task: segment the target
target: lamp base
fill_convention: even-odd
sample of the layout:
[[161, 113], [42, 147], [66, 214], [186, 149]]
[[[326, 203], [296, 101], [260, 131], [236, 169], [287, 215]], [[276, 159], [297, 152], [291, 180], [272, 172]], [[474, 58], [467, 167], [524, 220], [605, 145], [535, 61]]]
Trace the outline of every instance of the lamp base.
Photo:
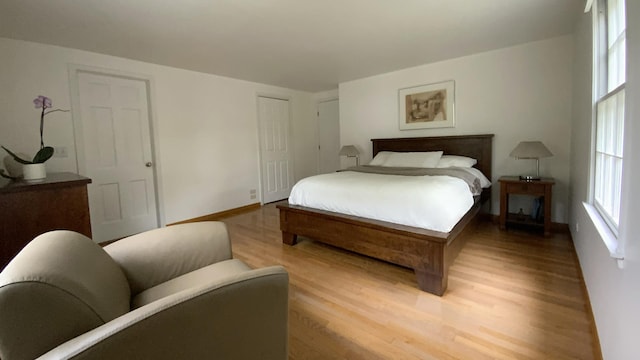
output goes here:
[[541, 179], [541, 177], [533, 175], [520, 175], [519, 178], [520, 180], [525, 181], [540, 181]]

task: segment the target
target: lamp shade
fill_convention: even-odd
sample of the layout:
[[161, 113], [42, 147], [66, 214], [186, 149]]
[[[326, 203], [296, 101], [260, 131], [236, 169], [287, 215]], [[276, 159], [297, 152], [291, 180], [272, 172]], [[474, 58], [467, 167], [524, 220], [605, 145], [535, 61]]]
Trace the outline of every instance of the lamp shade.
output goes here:
[[340, 156], [358, 156], [360, 152], [358, 150], [354, 145], [346, 145], [342, 147], [339, 153]]
[[538, 141], [522, 141], [514, 148], [510, 154], [511, 157], [522, 159], [536, 159], [553, 156], [551, 152], [542, 142]]

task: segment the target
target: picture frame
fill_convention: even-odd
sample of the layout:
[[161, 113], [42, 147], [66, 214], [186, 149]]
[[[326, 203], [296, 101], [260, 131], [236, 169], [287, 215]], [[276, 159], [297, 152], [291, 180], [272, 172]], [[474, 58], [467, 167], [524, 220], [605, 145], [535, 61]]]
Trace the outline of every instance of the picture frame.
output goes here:
[[398, 92], [399, 114], [399, 130], [406, 130], [423, 129], [434, 128], [446, 128], [455, 127], [455, 115], [454, 111], [455, 95], [455, 84], [453, 80], [436, 83], [399, 89]]

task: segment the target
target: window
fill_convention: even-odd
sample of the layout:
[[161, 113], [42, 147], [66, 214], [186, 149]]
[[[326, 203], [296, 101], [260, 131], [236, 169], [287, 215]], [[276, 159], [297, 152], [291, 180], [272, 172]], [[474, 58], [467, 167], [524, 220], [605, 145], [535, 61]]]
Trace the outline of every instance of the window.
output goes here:
[[625, 0], [600, 0], [595, 3], [594, 66], [595, 96], [596, 102], [595, 151], [594, 155], [595, 161], [593, 184], [593, 204], [613, 233], [617, 236], [620, 210], [623, 156], [624, 113], [625, 109], [626, 55], [626, 27]]

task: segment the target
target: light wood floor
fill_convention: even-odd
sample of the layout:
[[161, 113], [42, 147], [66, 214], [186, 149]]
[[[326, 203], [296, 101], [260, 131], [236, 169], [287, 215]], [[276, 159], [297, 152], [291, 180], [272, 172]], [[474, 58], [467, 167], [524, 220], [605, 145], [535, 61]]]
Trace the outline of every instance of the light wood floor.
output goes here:
[[234, 256], [254, 267], [282, 264], [290, 274], [289, 350], [291, 359], [598, 359], [599, 355], [591, 331], [591, 322], [573, 248], [568, 234], [557, 234], [549, 239], [518, 232], [500, 232], [495, 225], [488, 223], [481, 225], [475, 237], [468, 242], [451, 268], [448, 289], [443, 298], [418, 290], [413, 271], [305, 239], [293, 247], [281, 244], [278, 213], [274, 205], [268, 205], [258, 210], [224, 219], [228, 226], [232, 240]]

